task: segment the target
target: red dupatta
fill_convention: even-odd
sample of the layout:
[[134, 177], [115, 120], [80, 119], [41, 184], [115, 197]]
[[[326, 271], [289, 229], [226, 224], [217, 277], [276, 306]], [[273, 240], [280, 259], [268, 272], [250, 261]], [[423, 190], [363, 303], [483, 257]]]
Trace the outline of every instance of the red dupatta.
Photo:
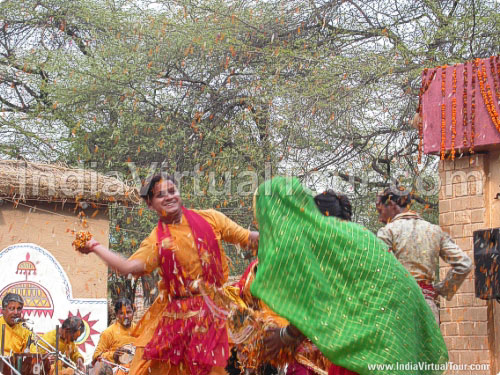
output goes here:
[[[168, 226], [159, 221], [157, 233], [161, 269], [168, 294], [168, 302], [162, 317], [151, 340], [145, 347], [143, 358], [149, 360], [167, 361], [176, 366], [186, 364], [191, 375], [208, 375], [213, 366], [226, 367], [229, 351], [225, 314], [217, 314], [215, 305], [209, 296], [199, 294], [199, 291], [192, 294], [189, 288], [193, 280], [188, 277], [176, 259], [172, 241], [167, 241], [172, 239]], [[209, 223], [200, 215], [183, 207], [182, 210], [191, 230], [202, 268], [201, 282], [221, 288], [223, 284], [223, 273], [221, 251], [213, 230]]]
[[[223, 283], [223, 273], [220, 247], [212, 228], [204, 218], [195, 212], [182, 207], [183, 214], [188, 222], [197, 249], [203, 272], [202, 276], [204, 282], [221, 287]], [[186, 285], [184, 282], [186, 278], [175, 258], [175, 254], [170, 246], [164, 247], [165, 239], [171, 239], [171, 235], [167, 224], [164, 225], [159, 219], [157, 234], [161, 266], [165, 283], [170, 286], [170, 294], [177, 292], [181, 292]]]
[[238, 287], [240, 292], [240, 297], [242, 297], [245, 286], [248, 280], [248, 278], [254, 267], [258, 262], [258, 259], [255, 259], [255, 260], [251, 262], [249, 266], [247, 267], [242, 276], [238, 282], [233, 285], [237, 287]]

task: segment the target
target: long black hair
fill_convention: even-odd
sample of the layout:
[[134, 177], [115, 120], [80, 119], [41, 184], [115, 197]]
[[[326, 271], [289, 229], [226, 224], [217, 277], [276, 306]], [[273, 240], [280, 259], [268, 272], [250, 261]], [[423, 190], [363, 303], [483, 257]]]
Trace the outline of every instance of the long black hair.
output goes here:
[[329, 189], [319, 194], [314, 197], [314, 200], [319, 210], [326, 216], [334, 216], [344, 220], [351, 221], [352, 219], [352, 207], [350, 202], [347, 196], [343, 194], [338, 193]]

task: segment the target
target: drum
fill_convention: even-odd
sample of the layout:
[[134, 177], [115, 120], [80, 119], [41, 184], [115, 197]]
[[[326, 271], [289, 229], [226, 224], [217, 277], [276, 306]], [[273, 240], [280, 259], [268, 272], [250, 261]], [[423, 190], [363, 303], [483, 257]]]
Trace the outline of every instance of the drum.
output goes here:
[[121, 347], [120, 350], [124, 351], [124, 353], [119, 356], [119, 364], [128, 364], [133, 360], [135, 353], [135, 346], [132, 344], [128, 344]]
[[[23, 375], [31, 375], [48, 374], [50, 370], [50, 362], [48, 358], [45, 358], [39, 354], [27, 353], [15, 353], [11, 358], [10, 362], [18, 372], [19, 372]], [[6, 365], [4, 365], [3, 370], [3, 374], [7, 375], [11, 375], [16, 374]]]
[[26, 353], [21, 355], [23, 359], [21, 371], [22, 375], [29, 375], [48, 374], [50, 370], [51, 365], [49, 360], [48, 355], [43, 356], [39, 354]]
[[106, 363], [100, 362], [102, 361], [97, 361], [94, 365], [92, 371], [91, 369], [91, 374], [94, 375], [113, 375], [114, 373], [112, 366]]
[[[7, 375], [11, 375], [11, 370], [9, 366], [3, 361], [5, 360], [0, 360], [0, 374]], [[13, 357], [10, 357], [6, 356], [4, 357], [3, 357], [7, 362], [15, 367], [15, 365]]]

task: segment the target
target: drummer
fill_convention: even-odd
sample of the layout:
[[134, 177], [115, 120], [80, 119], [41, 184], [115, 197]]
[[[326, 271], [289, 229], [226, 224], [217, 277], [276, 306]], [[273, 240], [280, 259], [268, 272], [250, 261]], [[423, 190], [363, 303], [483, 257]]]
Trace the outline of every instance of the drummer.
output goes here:
[[[22, 312], [24, 304], [24, 300], [19, 294], [13, 293], [7, 293], [2, 300], [2, 316], [0, 316], [0, 342], [4, 340], [4, 353], [1, 354], [8, 356], [15, 353], [23, 353], [27, 347], [31, 335], [30, 331], [20, 324], [24, 321], [22, 318]], [[5, 326], [5, 338], [2, 337], [2, 326]]]
[[[61, 353], [71, 362], [63, 364], [68, 367], [63, 370], [59, 370], [59, 374], [68, 375], [74, 374], [76, 368], [83, 373], [85, 370], [84, 360], [82, 355], [79, 351], [75, 342], [85, 330], [85, 326], [81, 318], [77, 316], [70, 316], [62, 323], [60, 337], [58, 348]], [[57, 336], [56, 329], [40, 336], [38, 340], [30, 346], [30, 352], [35, 353], [44, 354], [48, 352], [52, 354], [56, 346]], [[50, 373], [53, 373], [55, 369], [53, 366]], [[58, 366], [62, 366], [61, 361]]]
[[115, 302], [114, 308], [116, 321], [102, 332], [97, 346], [94, 353], [93, 358], [94, 363], [99, 360], [106, 360], [102, 362], [112, 362], [118, 364], [125, 364], [131, 361], [133, 354], [133, 347], [134, 337], [130, 336], [136, 326], [132, 322], [134, 314], [134, 308], [131, 301], [126, 298], [121, 298]]

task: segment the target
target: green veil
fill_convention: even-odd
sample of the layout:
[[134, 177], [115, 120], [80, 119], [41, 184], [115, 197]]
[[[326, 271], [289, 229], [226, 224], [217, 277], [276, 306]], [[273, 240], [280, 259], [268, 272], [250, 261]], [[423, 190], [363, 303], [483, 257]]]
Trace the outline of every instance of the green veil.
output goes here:
[[256, 194], [255, 207], [260, 235], [258, 255], [259, 265], [255, 281], [251, 284], [251, 292], [266, 303], [278, 314], [286, 318], [313, 342], [329, 360], [338, 365], [361, 374], [441, 374], [445, 368], [448, 358], [446, 346], [434, 317], [419, 287], [413, 278], [373, 233], [357, 224], [322, 215], [315, 205], [312, 195], [294, 178], [276, 177], [261, 184]]

